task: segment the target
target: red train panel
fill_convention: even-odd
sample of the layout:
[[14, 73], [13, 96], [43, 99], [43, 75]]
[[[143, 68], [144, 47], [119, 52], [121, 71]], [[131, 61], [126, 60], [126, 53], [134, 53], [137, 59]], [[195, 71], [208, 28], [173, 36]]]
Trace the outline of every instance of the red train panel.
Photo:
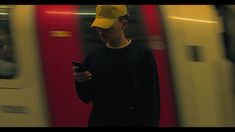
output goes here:
[[81, 48], [81, 43], [78, 32], [77, 21], [76, 17], [74, 13], [77, 7], [70, 5], [61, 5], [57, 6], [49, 5], [41, 5], [36, 7], [37, 22], [39, 39], [39, 46], [41, 53], [43, 67], [44, 79], [47, 92], [48, 103], [50, 112], [51, 122], [52, 126], [62, 126], [66, 127], [71, 126], [87, 126], [87, 120], [91, 109], [91, 105], [86, 105], [80, 101], [75, 91], [75, 86], [73, 81], [72, 70], [72, 61], [75, 60], [82, 61], [83, 55]]

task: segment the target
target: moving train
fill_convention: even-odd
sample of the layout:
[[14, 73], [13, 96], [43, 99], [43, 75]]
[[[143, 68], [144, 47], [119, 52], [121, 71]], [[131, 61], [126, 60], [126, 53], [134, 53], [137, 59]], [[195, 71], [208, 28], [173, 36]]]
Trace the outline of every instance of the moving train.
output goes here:
[[[97, 33], [90, 26], [95, 16], [95, 9], [96, 5], [0, 5], [0, 127], [86, 127], [87, 125], [89, 114], [92, 108], [92, 104], [84, 104], [79, 98], [76, 93], [74, 81], [72, 73], [72, 61], [76, 60], [82, 62], [85, 56], [96, 48], [103, 44], [99, 38]], [[129, 38], [140, 41], [150, 46], [157, 62], [157, 67], [160, 84], [161, 106], [161, 114], [160, 127], [235, 126], [235, 91], [234, 68], [235, 56], [234, 33], [233, 26], [235, 22], [234, 6], [194, 5], [127, 5], [129, 11], [128, 26], [125, 32]]]

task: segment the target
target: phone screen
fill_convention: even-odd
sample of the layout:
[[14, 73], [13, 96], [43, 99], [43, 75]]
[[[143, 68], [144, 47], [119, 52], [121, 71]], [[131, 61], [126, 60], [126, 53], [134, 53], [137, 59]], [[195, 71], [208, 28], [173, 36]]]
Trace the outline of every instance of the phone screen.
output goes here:
[[72, 64], [77, 67], [78, 67], [76, 71], [77, 72], [79, 72], [86, 71], [86, 70], [85, 66], [81, 63], [76, 61], [72, 61]]

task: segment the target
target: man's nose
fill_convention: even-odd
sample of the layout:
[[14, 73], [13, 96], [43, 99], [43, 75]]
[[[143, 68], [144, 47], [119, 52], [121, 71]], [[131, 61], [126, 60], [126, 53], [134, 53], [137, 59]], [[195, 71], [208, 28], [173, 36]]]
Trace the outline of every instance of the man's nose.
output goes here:
[[98, 32], [103, 33], [107, 31], [104, 29], [98, 29]]
[[106, 35], [107, 33], [107, 31], [103, 30], [97, 32], [101, 35]]
[[101, 33], [103, 32], [100, 28], [98, 31], [97, 29], [98, 33], [102, 34]]

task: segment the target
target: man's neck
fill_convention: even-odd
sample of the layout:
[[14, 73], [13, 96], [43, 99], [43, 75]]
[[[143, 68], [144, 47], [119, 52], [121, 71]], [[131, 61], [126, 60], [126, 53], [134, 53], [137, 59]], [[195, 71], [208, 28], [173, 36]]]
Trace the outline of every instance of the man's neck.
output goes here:
[[113, 46], [108, 43], [106, 43], [106, 45], [108, 48], [115, 49], [120, 49], [128, 46], [131, 42], [131, 40], [128, 40], [126, 44], [116, 47]]
[[126, 39], [124, 40], [118, 41], [116, 42], [108, 43], [110, 46], [115, 47], [122, 47], [122, 46], [127, 44], [128, 42], [128, 40]]
[[122, 35], [119, 40], [113, 41], [115, 42], [107, 43], [112, 47], [121, 47], [127, 44], [128, 42], [128, 41], [124, 35]]

